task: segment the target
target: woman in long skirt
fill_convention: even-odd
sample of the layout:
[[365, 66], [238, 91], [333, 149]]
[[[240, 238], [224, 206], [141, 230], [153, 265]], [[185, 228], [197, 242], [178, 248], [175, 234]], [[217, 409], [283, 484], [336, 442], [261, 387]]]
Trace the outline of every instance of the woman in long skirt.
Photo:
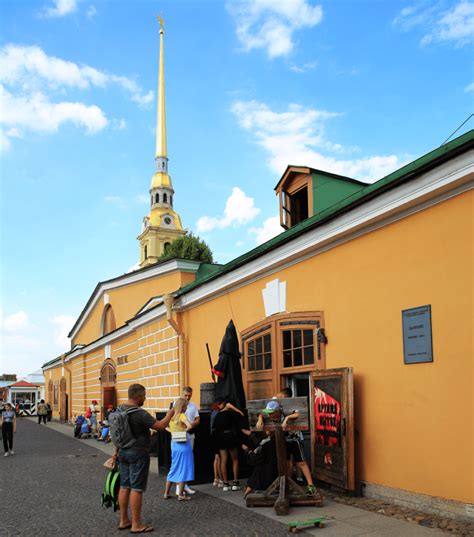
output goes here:
[[[184, 487], [185, 483], [194, 480], [194, 463], [192, 446], [187, 431], [191, 429], [191, 425], [187, 419], [185, 413], [189, 402], [185, 399], [180, 397], [175, 402], [173, 406], [174, 410], [174, 415], [169, 424], [167, 430], [172, 433], [171, 447], [171, 467], [167, 477], [164, 496], [165, 499], [170, 498], [171, 483], [177, 483], [178, 497], [178, 501], [190, 500], [191, 496], [186, 496], [184, 492]], [[185, 441], [175, 438], [179, 435], [174, 435], [173, 433], [182, 433], [186, 432]]]

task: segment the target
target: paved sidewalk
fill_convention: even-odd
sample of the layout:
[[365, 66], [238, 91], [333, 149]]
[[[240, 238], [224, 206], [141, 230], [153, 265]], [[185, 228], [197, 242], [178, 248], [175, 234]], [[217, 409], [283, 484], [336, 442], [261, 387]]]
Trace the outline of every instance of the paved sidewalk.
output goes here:
[[[38, 426], [33, 419], [24, 418], [19, 421], [16, 455], [0, 461], [0, 493], [9, 506], [6, 521], [0, 516], [0, 536], [25, 535], [116, 535], [117, 514], [99, 507], [99, 497], [103, 486], [104, 472], [101, 465], [114, 450], [113, 445], [100, 443], [93, 439], [83, 440], [74, 439], [72, 426], [51, 422], [46, 426]], [[149, 480], [149, 488], [144, 501], [144, 520], [155, 525], [154, 535], [179, 536], [228, 537], [267, 536], [276, 537], [288, 535], [286, 522], [324, 515], [330, 517], [325, 528], [308, 529], [302, 534], [324, 537], [431, 537], [446, 535], [443, 531], [423, 527], [400, 520], [329, 501], [322, 508], [306, 507], [291, 508], [289, 515], [285, 517], [276, 516], [272, 508], [246, 508], [241, 492], [225, 492], [210, 485], [195, 486], [198, 493], [192, 500], [184, 505], [172, 500], [161, 500], [165, 478], [158, 475], [157, 460], [152, 457], [151, 472], [157, 476]], [[15, 472], [9, 474], [13, 465]]]
[[320, 537], [350, 537], [354, 536], [367, 537], [425, 537], [446, 536], [445, 532], [429, 528], [425, 528], [403, 521], [326, 500], [323, 507], [291, 507], [288, 516], [277, 516], [272, 508], [255, 508], [249, 509], [245, 507], [245, 502], [241, 494], [233, 493], [223, 493], [221, 489], [217, 489], [211, 485], [201, 485], [193, 487], [199, 491], [214, 496], [246, 509], [250, 512], [256, 512], [270, 519], [285, 523], [296, 520], [303, 520], [323, 516], [333, 517], [328, 520], [324, 529], [316, 528], [305, 529], [303, 535], [316, 535]]

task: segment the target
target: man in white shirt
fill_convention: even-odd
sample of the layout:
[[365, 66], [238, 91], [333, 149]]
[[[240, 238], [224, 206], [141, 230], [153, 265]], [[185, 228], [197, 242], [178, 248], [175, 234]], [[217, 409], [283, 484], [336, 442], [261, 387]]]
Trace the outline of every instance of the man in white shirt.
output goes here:
[[[193, 428], [188, 432], [188, 436], [190, 440], [192, 448], [194, 445], [194, 429], [198, 426], [200, 422], [200, 418], [199, 413], [197, 407], [191, 400], [193, 392], [192, 388], [188, 386], [183, 387], [182, 397], [188, 401], [188, 405], [185, 414], [187, 419]], [[192, 489], [186, 484], [184, 487], [184, 492], [187, 494], [195, 494], [196, 491]]]

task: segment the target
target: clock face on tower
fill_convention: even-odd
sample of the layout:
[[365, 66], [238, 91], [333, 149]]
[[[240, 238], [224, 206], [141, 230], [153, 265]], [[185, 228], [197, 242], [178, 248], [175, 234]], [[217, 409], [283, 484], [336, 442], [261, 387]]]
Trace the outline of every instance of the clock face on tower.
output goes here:
[[173, 222], [173, 218], [171, 216], [167, 215], [165, 215], [162, 220], [163, 224], [168, 226], [172, 224]]

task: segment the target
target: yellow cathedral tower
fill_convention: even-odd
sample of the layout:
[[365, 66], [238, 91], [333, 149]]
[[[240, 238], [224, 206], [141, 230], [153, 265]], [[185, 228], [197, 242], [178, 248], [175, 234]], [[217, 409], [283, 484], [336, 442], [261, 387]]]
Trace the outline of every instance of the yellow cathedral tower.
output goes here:
[[162, 18], [158, 17], [160, 25], [160, 44], [158, 90], [157, 122], [156, 139], [156, 170], [152, 178], [150, 192], [150, 214], [144, 217], [141, 235], [137, 237], [140, 242], [140, 268], [156, 263], [168, 245], [179, 237], [185, 235], [179, 215], [173, 209], [173, 203], [174, 191], [171, 179], [168, 173], [168, 167], [164, 78], [164, 24]]

